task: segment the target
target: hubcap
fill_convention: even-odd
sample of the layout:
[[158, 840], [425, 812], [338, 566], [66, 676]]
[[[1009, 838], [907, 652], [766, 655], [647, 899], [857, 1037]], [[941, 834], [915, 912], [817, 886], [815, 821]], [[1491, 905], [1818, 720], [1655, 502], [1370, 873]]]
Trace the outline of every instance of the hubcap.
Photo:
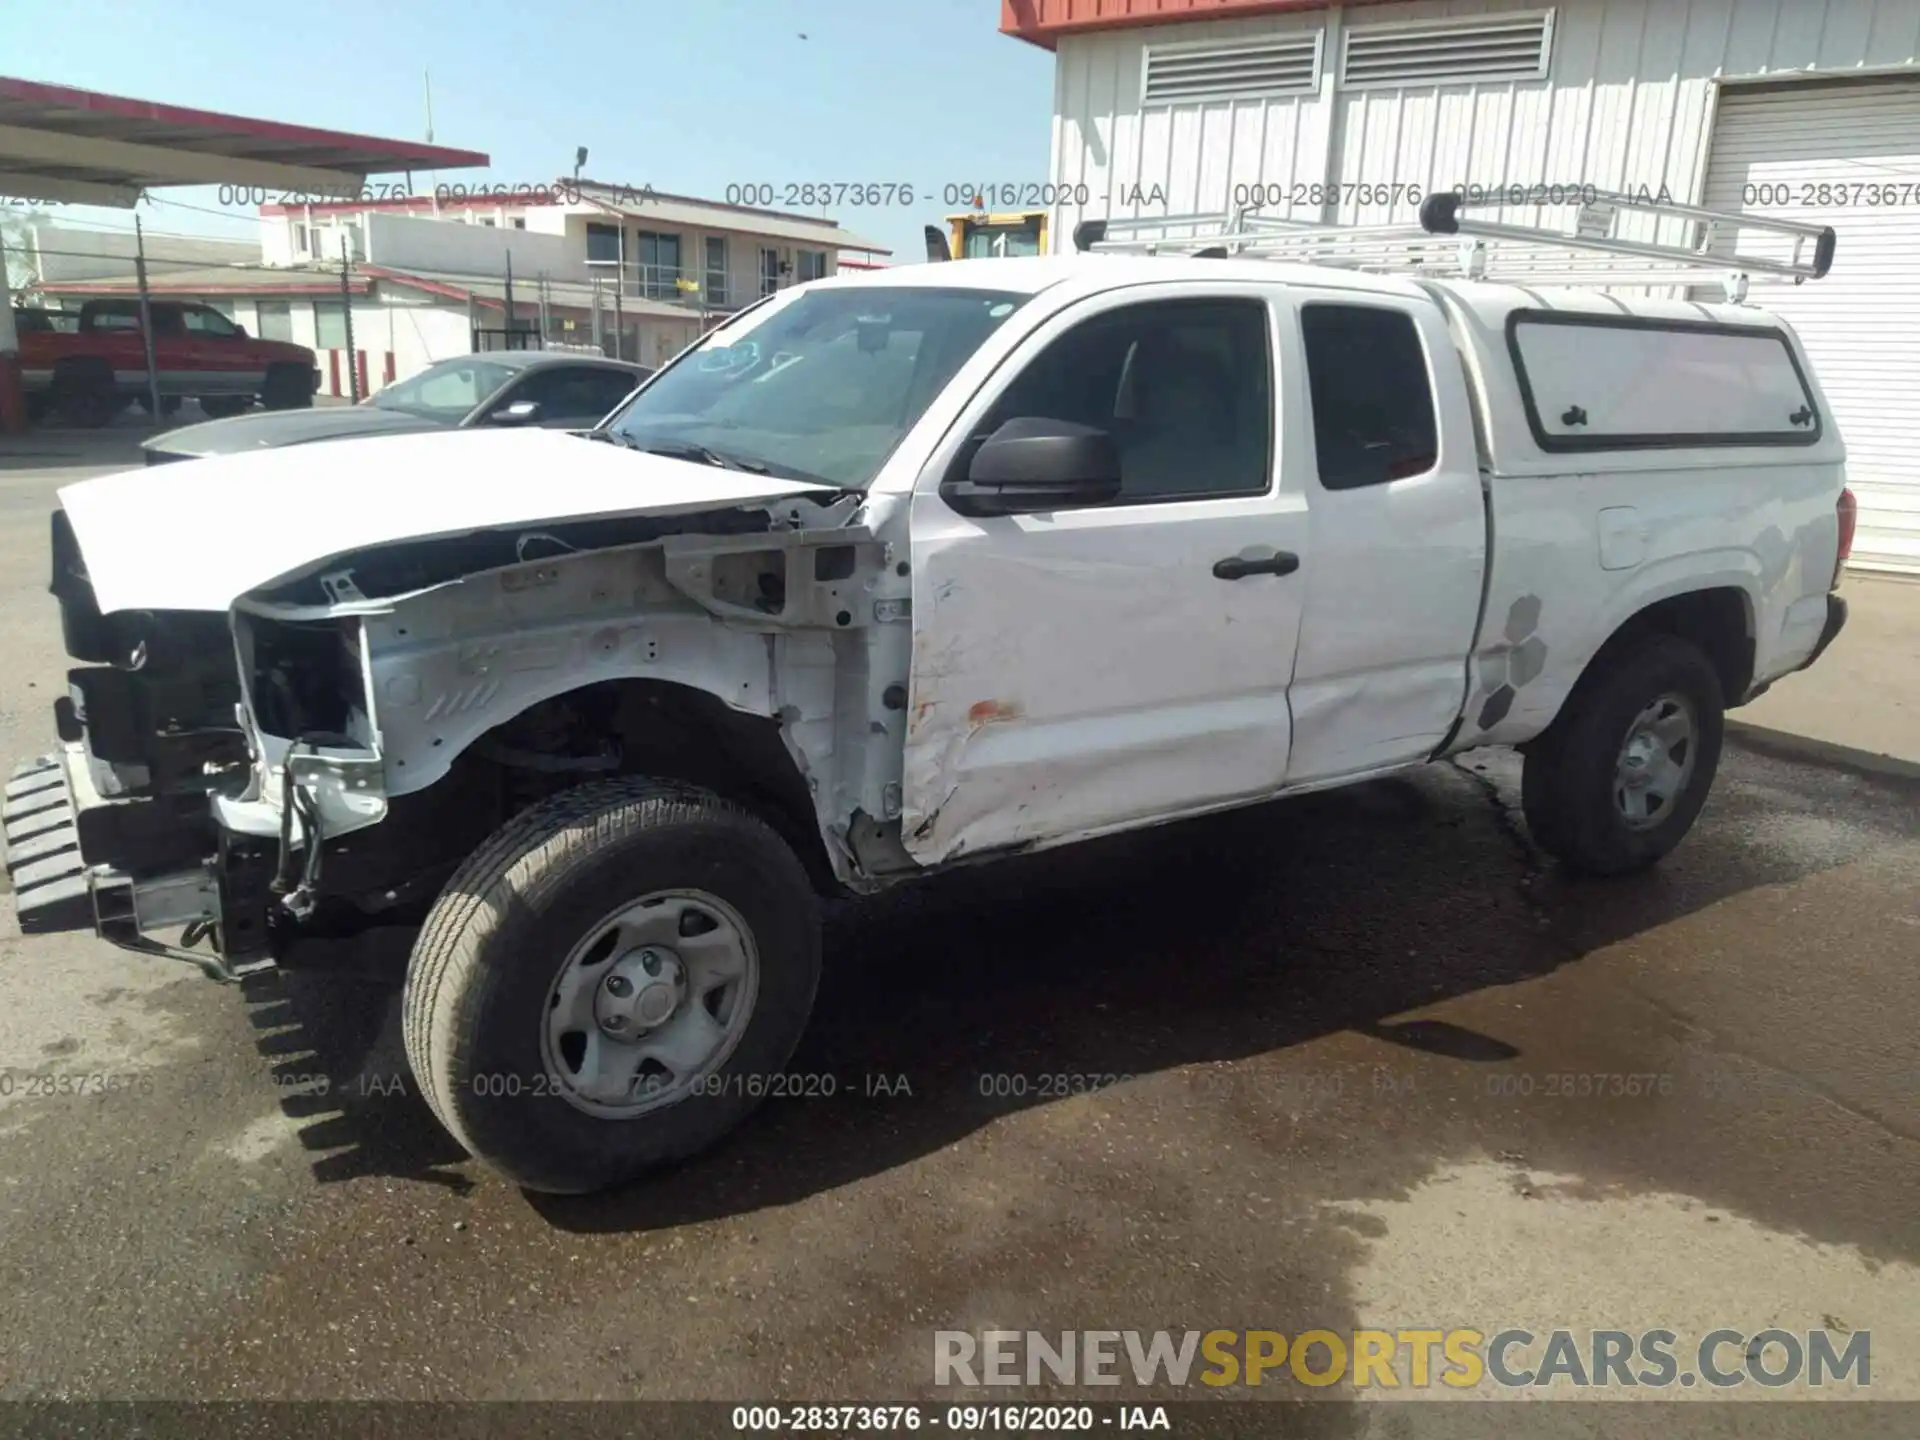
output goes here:
[[1642, 711], [1629, 729], [1618, 756], [1614, 786], [1615, 806], [1630, 829], [1648, 829], [1663, 823], [1687, 788], [1693, 769], [1696, 746], [1696, 724], [1692, 706], [1684, 696], [1669, 693], [1655, 700]]
[[576, 1107], [606, 1118], [628, 1118], [680, 1101], [698, 1081], [725, 1063], [746, 1029], [757, 993], [758, 960], [749, 929], [736, 911], [715, 896], [698, 890], [652, 893], [604, 917], [569, 954], [552, 987], [542, 1035], [543, 1060], [556, 1089]]

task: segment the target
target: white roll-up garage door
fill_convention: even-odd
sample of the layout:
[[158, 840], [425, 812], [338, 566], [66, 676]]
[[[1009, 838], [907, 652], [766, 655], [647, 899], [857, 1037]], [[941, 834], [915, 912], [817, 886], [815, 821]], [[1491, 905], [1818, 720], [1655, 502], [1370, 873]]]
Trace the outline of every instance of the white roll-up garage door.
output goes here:
[[[1797, 287], [1753, 286], [1752, 302], [1783, 315], [1802, 336], [1848, 450], [1849, 482], [1861, 505], [1853, 565], [1920, 573], [1920, 78], [1760, 88], [1728, 86], [1720, 96], [1704, 200], [1708, 208], [1743, 211], [1832, 226], [1839, 237], [1830, 275]], [[1748, 232], [1740, 248], [1765, 251]]]

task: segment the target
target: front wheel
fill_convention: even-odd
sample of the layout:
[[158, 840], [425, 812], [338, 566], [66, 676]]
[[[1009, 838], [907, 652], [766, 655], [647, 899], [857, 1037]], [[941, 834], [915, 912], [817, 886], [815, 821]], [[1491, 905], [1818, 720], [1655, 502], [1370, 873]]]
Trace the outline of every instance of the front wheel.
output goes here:
[[1599, 875], [1623, 874], [1647, 868], [1669, 853], [1691, 829], [1705, 801], [1717, 769], [1724, 736], [1724, 697], [1716, 669], [1696, 645], [1672, 635], [1650, 635], [1598, 660], [1601, 668], [1582, 680], [1551, 729], [1529, 751], [1525, 761], [1522, 792], [1524, 814], [1535, 841], [1574, 870]]
[[802, 863], [766, 823], [739, 806], [689, 786], [638, 778], [596, 783], [556, 796], [511, 821], [465, 863], [436, 903], [415, 945], [404, 992], [404, 1039], [412, 1068], [436, 1116], [467, 1150], [529, 1189], [567, 1194], [600, 1189], [704, 1149], [736, 1127], [756, 1105], [797, 1045], [811, 1010], [821, 963], [816, 900]]

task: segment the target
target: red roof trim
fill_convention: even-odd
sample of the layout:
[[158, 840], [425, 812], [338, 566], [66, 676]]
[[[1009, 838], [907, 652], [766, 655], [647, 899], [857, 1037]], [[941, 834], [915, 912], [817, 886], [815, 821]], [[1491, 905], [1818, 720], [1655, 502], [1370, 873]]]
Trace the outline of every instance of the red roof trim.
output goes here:
[[484, 153], [275, 122], [0, 76], [0, 98], [99, 115], [177, 126], [206, 133], [211, 137], [222, 132], [229, 136], [360, 152], [354, 159], [353, 169], [360, 170], [363, 157], [369, 172], [417, 168], [464, 168], [490, 165], [490, 157]]
[[[359, 272], [445, 298], [466, 301], [478, 307], [505, 312], [505, 298], [482, 295], [461, 287], [382, 266], [362, 265]], [[591, 316], [589, 307], [550, 300], [546, 309], [551, 313]], [[537, 295], [530, 287], [525, 295], [516, 295], [514, 302], [516, 312], [528, 306], [538, 307]], [[602, 311], [603, 315], [611, 315], [610, 308]]]
[[[236, 287], [202, 284], [173, 284], [163, 281], [151, 281], [148, 286], [149, 293], [158, 296], [174, 295], [191, 296], [213, 295], [238, 299], [295, 295], [337, 296], [341, 289], [338, 280], [323, 283]], [[56, 281], [39, 283], [35, 288], [41, 292], [59, 295], [97, 294], [102, 295], [138, 295], [137, 281]], [[365, 281], [349, 282], [350, 294], [365, 295], [369, 288]]]
[[[1201, 21], [1328, 10], [1342, 0], [1001, 0], [1000, 32], [1053, 51], [1060, 36], [1119, 29]], [[1343, 0], [1348, 5], [1388, 4], [1390, 0]]]
[[444, 283], [423, 278], [382, 266], [364, 265], [359, 268], [365, 274], [407, 285], [442, 297], [467, 301], [481, 305], [504, 309], [504, 302], [477, 295], [470, 290]]

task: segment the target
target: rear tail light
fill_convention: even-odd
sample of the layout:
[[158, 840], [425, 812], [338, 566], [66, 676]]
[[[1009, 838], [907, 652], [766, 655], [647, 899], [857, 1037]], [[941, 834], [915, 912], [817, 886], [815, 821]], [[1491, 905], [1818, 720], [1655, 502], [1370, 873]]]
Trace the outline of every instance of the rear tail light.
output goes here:
[[1853, 547], [1857, 522], [1857, 500], [1849, 488], [1843, 488], [1836, 505], [1838, 528], [1838, 548], [1835, 569], [1831, 588], [1837, 588]]

